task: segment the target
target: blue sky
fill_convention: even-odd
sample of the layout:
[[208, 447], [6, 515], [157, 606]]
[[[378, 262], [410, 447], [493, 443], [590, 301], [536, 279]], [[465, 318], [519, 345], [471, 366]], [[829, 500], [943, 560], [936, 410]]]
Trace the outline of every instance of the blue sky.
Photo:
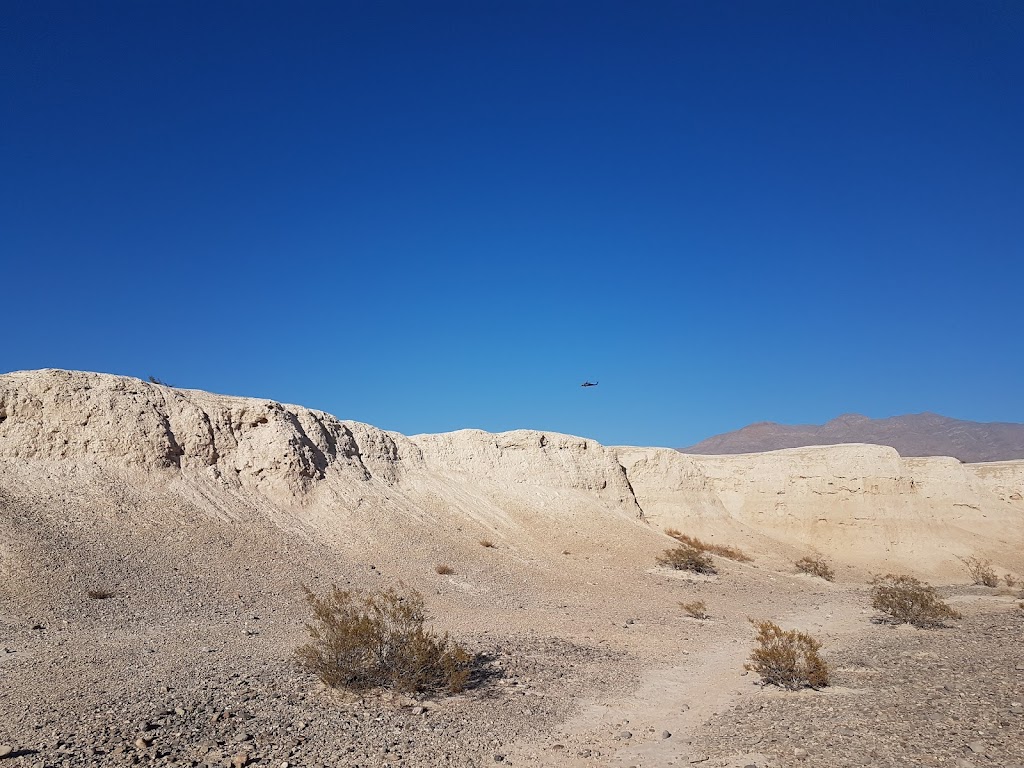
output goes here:
[[32, 2], [5, 3], [0, 29], [0, 279], [4, 325], [0, 370], [58, 367], [157, 377], [179, 386], [298, 403], [408, 434], [468, 428], [536, 428], [590, 436], [605, 443], [680, 446], [759, 420], [819, 423], [847, 411], [878, 417], [928, 410], [969, 419], [1024, 422], [1024, 5], [1018, 2], [496, 2]]

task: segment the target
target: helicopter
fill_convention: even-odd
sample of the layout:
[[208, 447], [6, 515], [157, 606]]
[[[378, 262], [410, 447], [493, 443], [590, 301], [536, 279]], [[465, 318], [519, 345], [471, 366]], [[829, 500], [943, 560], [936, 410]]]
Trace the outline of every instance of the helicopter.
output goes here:
[[584, 388], [596, 386], [600, 383], [598, 382], [591, 382], [588, 380], [581, 384], [581, 387], [585, 387]]

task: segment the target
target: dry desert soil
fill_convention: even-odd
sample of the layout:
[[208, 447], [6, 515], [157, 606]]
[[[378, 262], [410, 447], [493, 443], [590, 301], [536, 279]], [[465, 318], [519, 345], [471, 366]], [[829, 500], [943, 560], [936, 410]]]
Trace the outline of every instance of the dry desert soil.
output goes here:
[[[0, 374], [0, 768], [28, 766], [727, 766], [1024, 766], [1024, 618], [1018, 586], [973, 586], [960, 558], [983, 557], [1012, 581], [1024, 578], [1024, 460], [968, 465], [951, 458], [902, 458], [892, 448], [854, 444], [731, 456], [687, 456], [668, 449], [605, 446], [583, 438], [531, 431], [405, 436], [296, 406], [182, 390], [110, 375], [49, 370]], [[403, 584], [422, 593], [433, 626], [479, 654], [471, 686], [456, 696], [357, 695], [328, 688], [295, 662], [295, 649], [309, 640], [302, 584], [321, 592], [333, 584], [369, 591]], [[833, 672], [830, 687], [792, 692], [766, 686], [745, 666], [755, 642], [750, 617], [813, 634]], [[935, 630], [878, 623], [868, 595], [872, 573], [908, 573], [934, 584], [963, 617]], [[701, 575], [659, 567], [655, 558], [673, 544], [667, 528], [744, 550], [750, 562], [714, 557], [717, 574]], [[833, 583], [797, 572], [792, 563], [806, 554], [824, 557], [837, 571]], [[680, 603], [704, 601], [711, 618], [692, 619]]]

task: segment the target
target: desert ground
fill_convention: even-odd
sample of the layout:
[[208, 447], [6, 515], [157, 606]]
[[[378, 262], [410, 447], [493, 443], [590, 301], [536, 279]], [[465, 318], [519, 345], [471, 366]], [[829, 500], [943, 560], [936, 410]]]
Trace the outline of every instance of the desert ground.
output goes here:
[[[183, 390], [111, 375], [50, 370], [0, 374], [0, 766], [629, 766], [1024, 766], [1024, 460], [967, 465], [950, 458], [902, 458], [891, 448], [869, 445], [823, 446], [735, 456], [695, 456], [661, 448], [607, 447], [585, 438], [532, 431], [404, 436], [297, 406]], [[333, 584], [368, 591], [402, 584], [423, 594], [432, 624], [480, 655], [471, 686], [455, 696], [358, 695], [328, 688], [296, 663], [295, 649], [309, 640], [302, 584], [321, 592]], [[765, 619], [815, 636], [832, 671], [831, 686], [792, 692], [764, 685], [746, 666], [756, 635], [749, 619]], [[878, 623], [868, 595], [872, 574], [905, 573], [929, 581], [963, 616], [936, 630]], [[752, 561], [714, 557], [717, 574], [703, 575], [660, 567], [655, 559], [674, 543], [667, 528], [743, 550]], [[973, 585], [961, 558], [989, 559], [1002, 579], [996, 588]], [[797, 572], [793, 562], [808, 555], [826, 558], [837, 572], [832, 582]], [[711, 618], [691, 618], [680, 603], [704, 601]]]

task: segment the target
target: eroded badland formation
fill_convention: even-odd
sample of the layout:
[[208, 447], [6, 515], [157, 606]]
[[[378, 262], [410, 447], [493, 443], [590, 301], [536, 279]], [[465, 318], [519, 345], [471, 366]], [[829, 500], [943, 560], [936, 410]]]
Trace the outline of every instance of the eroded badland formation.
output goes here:
[[[298, 407], [171, 388], [115, 376], [49, 370], [0, 375], [0, 766], [241, 765], [278, 766], [529, 766], [1008, 766], [1024, 764], [1024, 612], [1016, 607], [1019, 588], [973, 586], [958, 556], [989, 558], [1000, 576], [1024, 577], [1024, 461], [966, 465], [949, 458], [902, 458], [890, 447], [847, 445], [732, 456], [688, 456], [666, 449], [607, 447], [586, 439], [531, 431], [405, 436]], [[330, 690], [294, 663], [294, 649], [308, 639], [301, 584], [376, 589], [401, 582], [422, 592], [435, 628], [448, 632], [486, 659], [478, 685], [455, 697], [352, 696]], [[814, 634], [834, 672], [830, 688], [792, 693], [764, 687], [743, 667], [754, 641], [749, 616]], [[873, 623], [866, 585], [872, 573], [908, 573], [934, 583], [964, 617], [934, 631]], [[666, 527], [745, 550], [751, 563], [716, 558], [718, 575], [707, 577], [656, 567], [655, 558], [671, 544]], [[793, 561], [811, 553], [828, 558], [837, 572], [832, 583], [795, 572]], [[693, 620], [678, 604], [703, 599], [712, 618]]]

